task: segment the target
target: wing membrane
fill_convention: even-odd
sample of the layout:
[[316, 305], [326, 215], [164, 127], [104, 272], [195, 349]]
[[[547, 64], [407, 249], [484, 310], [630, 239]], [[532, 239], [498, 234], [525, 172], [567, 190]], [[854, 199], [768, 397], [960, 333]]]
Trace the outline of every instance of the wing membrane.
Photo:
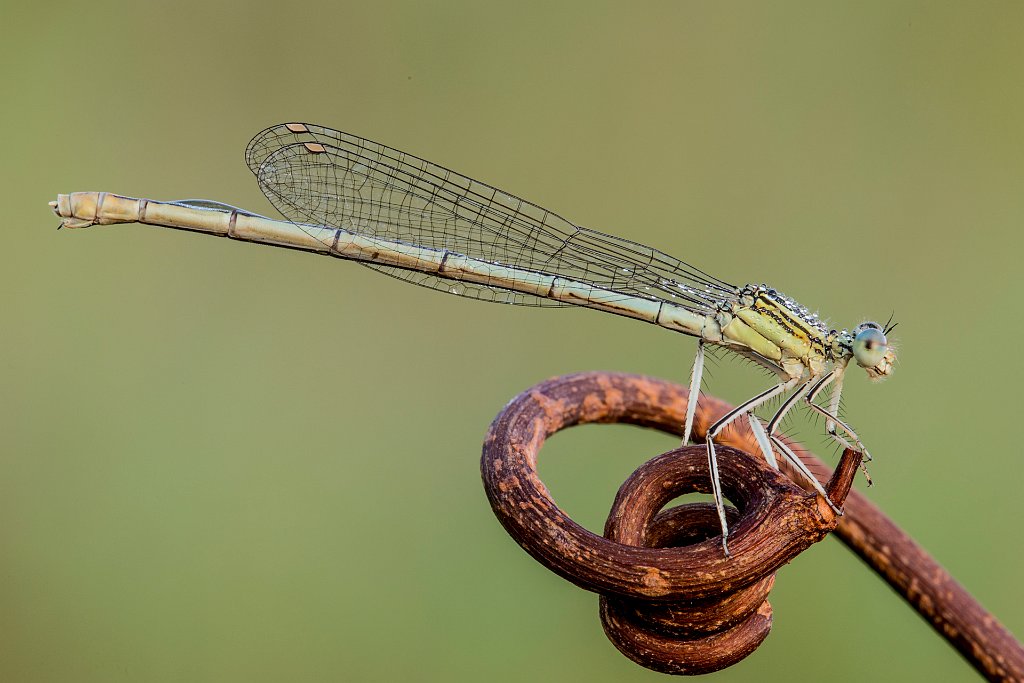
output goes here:
[[[330, 227], [351, 233], [447, 251], [496, 264], [555, 275], [623, 294], [670, 302], [706, 312], [734, 296], [734, 287], [656, 249], [572, 224], [556, 214], [503, 191], [414, 156], [353, 135], [309, 124], [284, 124], [264, 130], [250, 142], [245, 158], [267, 197], [281, 213], [295, 223]], [[468, 297], [504, 303], [557, 306], [566, 304], [524, 293], [451, 280], [434, 275], [383, 265], [362, 263], [386, 274], [423, 286]]]

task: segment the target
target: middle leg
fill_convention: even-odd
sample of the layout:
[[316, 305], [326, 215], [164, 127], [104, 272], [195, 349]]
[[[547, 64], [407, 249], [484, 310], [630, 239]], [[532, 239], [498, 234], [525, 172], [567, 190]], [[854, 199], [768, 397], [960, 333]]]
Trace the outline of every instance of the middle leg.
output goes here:
[[722, 543], [725, 556], [729, 556], [727, 541], [728, 537], [728, 527], [725, 514], [724, 503], [718, 473], [717, 459], [714, 444], [714, 440], [725, 427], [744, 414], [748, 414], [767, 401], [791, 389], [801, 380], [798, 376], [787, 380], [755, 396], [727, 413], [713, 424], [707, 431], [705, 438], [713, 494], [722, 532]]

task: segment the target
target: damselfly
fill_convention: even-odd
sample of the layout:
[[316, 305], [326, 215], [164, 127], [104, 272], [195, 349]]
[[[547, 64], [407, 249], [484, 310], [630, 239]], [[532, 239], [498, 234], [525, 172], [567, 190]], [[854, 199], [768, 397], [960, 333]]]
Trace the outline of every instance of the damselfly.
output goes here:
[[[719, 346], [748, 358], [776, 375], [778, 382], [721, 417], [707, 430], [705, 442], [725, 553], [728, 533], [714, 445], [715, 438], [733, 422], [745, 416], [767, 461], [777, 468], [776, 450], [832, 505], [821, 485], [777, 433], [782, 419], [799, 401], [824, 416], [827, 434], [842, 446], [868, 453], [854, 431], [837, 416], [845, 370], [852, 359], [874, 380], [890, 375], [896, 357], [885, 336], [891, 328], [865, 321], [850, 331], [829, 329], [817, 315], [766, 285], [733, 286], [667, 254], [638, 243], [580, 227], [530, 202], [422, 159], [359, 137], [312, 124], [288, 123], [263, 130], [247, 145], [246, 161], [266, 196], [290, 222], [280, 221], [210, 200], [152, 201], [99, 192], [64, 194], [50, 204], [67, 228], [137, 222], [310, 251], [346, 259], [408, 282], [473, 299], [520, 305], [588, 307], [641, 320], [698, 338], [689, 396], [699, 396], [707, 344]], [[766, 425], [753, 413], [760, 405], [790, 392]], [[689, 442], [698, 400], [690, 400], [683, 429], [684, 444]], [[827, 407], [815, 401], [830, 384], [833, 389]]]

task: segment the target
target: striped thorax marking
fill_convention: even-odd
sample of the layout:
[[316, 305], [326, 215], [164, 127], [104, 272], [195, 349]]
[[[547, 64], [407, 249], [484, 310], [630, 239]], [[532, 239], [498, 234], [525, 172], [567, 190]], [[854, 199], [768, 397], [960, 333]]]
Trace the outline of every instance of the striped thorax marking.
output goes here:
[[816, 374], [831, 357], [831, 346], [828, 342], [829, 330], [819, 318], [794, 300], [775, 290], [762, 285], [748, 285], [739, 289], [739, 299], [725, 306], [719, 315], [724, 335], [729, 339], [749, 347], [769, 359], [780, 362], [784, 365], [793, 365], [792, 361], [809, 368]]

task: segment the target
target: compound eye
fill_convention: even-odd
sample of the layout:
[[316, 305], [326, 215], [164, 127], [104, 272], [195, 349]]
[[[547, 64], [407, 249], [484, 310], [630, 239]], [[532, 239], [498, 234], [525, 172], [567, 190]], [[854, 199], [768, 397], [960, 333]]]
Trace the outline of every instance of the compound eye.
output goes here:
[[862, 367], [869, 368], [878, 365], [883, 359], [887, 351], [887, 341], [883, 332], [873, 327], [865, 327], [857, 333], [852, 345], [852, 349], [855, 360]]

